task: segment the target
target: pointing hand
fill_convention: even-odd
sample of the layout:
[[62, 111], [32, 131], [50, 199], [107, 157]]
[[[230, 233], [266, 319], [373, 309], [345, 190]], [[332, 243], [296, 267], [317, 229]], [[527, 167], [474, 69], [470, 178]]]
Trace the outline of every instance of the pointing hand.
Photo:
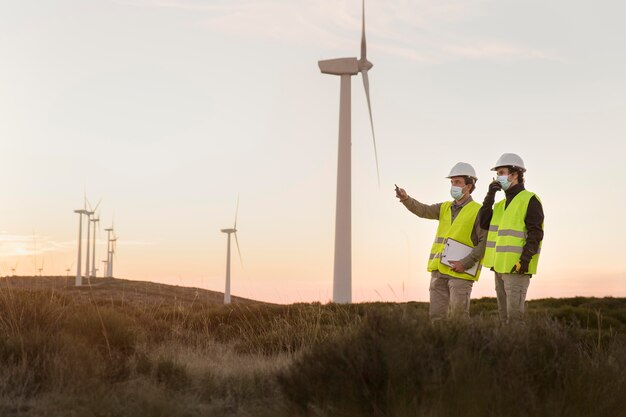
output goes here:
[[405, 190], [396, 186], [395, 190], [396, 192], [396, 197], [400, 199], [400, 201], [405, 201], [408, 197], [408, 195]]

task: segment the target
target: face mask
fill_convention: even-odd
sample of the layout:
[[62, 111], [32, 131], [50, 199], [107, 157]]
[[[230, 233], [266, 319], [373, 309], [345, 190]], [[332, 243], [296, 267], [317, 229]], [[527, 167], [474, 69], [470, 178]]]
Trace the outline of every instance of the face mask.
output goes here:
[[508, 179], [508, 175], [497, 176], [497, 181], [499, 182], [502, 187], [503, 190], [505, 191], [510, 187], [511, 183]]
[[450, 192], [450, 194], [454, 200], [459, 200], [463, 197], [464, 193], [462, 191], [462, 187], [454, 186], [452, 186]]

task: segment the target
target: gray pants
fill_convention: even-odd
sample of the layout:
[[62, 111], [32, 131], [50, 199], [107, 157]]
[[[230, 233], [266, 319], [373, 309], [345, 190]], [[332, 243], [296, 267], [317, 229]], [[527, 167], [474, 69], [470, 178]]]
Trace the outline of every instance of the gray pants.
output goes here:
[[510, 274], [502, 274], [495, 272], [495, 285], [499, 314], [501, 322], [506, 323], [524, 323], [525, 300], [530, 281], [530, 275]]
[[470, 297], [473, 284], [473, 281], [450, 277], [443, 275], [438, 271], [431, 272], [431, 280], [429, 289], [430, 293], [430, 298], [429, 315], [431, 320], [434, 321], [447, 318], [449, 311], [452, 318], [469, 318], [469, 313]]

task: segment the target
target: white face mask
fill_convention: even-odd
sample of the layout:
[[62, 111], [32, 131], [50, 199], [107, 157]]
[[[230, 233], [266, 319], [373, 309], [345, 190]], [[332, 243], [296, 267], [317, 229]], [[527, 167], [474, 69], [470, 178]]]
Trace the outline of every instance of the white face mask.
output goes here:
[[497, 176], [497, 181], [499, 182], [502, 187], [503, 190], [505, 191], [510, 187], [511, 183], [508, 179], [508, 175]]
[[454, 186], [452, 186], [450, 192], [450, 194], [454, 200], [460, 200], [464, 195], [463, 190], [462, 192], [462, 187]]

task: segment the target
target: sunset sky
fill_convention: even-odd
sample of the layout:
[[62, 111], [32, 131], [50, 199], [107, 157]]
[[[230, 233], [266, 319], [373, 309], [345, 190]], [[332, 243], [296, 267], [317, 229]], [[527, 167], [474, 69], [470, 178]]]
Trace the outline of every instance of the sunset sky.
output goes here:
[[[17, 265], [17, 275], [33, 275], [42, 262], [45, 275], [63, 275], [69, 266], [75, 275], [78, 219], [72, 210], [82, 208], [84, 192], [93, 204], [103, 199], [97, 260], [105, 259], [104, 227], [114, 222], [119, 237], [115, 276], [224, 291], [226, 237], [219, 229], [232, 227], [238, 194], [240, 198], [238, 225], [243, 264], [233, 257], [232, 294], [274, 302], [328, 301], [332, 295], [339, 77], [320, 74], [317, 60], [359, 55], [360, 0], [96, 0], [0, 1], [0, 190], [0, 276]], [[427, 301], [429, 276], [425, 267], [437, 222], [417, 218], [398, 203], [393, 190], [395, 182], [422, 203], [449, 201], [448, 170], [458, 161], [471, 162], [480, 176], [474, 198], [481, 203], [493, 174], [489, 170], [503, 152], [516, 152], [527, 162], [526, 187], [539, 195], [545, 208], [545, 235], [539, 269], [529, 289], [528, 298], [576, 296], [626, 296], [626, 188], [624, 181], [626, 126], [626, 3], [621, 1], [537, 0], [391, 0], [366, 2], [368, 58], [375, 65], [369, 73], [381, 179], [379, 186], [361, 76], [352, 79], [353, 243], [353, 297], [355, 301]], [[492, 273], [485, 269], [471, 296], [495, 296]]]

